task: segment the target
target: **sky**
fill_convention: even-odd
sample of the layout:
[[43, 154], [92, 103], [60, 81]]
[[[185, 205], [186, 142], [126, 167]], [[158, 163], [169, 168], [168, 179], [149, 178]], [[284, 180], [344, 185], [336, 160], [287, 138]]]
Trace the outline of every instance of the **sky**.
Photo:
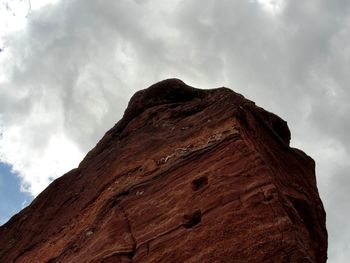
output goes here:
[[18, 175], [14, 173], [8, 173], [11, 171], [11, 167], [5, 164], [0, 162], [0, 200], [2, 200], [0, 206], [0, 225], [8, 220], [9, 217], [13, 215], [21, 209], [28, 205], [32, 201], [32, 196], [28, 193], [23, 192], [19, 191], [20, 187], [20, 179]]
[[94, 0], [11, 0], [0, 0], [0, 115], [0, 224], [28, 203], [54, 179], [77, 166], [84, 156], [121, 117], [129, 99], [137, 91], [165, 78], [176, 77], [195, 87], [202, 88], [228, 87], [242, 94], [267, 110], [275, 113], [287, 121], [292, 133], [292, 146], [300, 148], [315, 159], [318, 186], [327, 214], [327, 226], [329, 234], [329, 262], [350, 262], [350, 207], [349, 203], [350, 135], [350, 87], [350, 0], [310, 0], [306, 1], [284, 0], [175, 0], [171, 1], [127, 0], [112, 1]]

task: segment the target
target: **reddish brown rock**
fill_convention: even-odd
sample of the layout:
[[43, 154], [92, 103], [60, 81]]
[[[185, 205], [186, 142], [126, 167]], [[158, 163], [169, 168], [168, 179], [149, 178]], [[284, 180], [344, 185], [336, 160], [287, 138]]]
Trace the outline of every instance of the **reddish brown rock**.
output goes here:
[[314, 169], [314, 161], [300, 150], [289, 147], [290, 135], [286, 122], [275, 115], [264, 110], [242, 96], [226, 88], [207, 90], [193, 89], [179, 80], [174, 79], [163, 81], [135, 94], [131, 100], [123, 118], [108, 132], [77, 168], [56, 180], [27, 207], [0, 228], [0, 262], [222, 262], [327, 262], [327, 234], [325, 226], [325, 213], [317, 190]]

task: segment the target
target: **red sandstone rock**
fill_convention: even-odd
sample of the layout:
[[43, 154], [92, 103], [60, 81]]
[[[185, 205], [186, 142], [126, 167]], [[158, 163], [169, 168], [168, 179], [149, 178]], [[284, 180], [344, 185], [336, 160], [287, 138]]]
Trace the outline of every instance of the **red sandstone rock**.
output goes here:
[[182, 81], [173, 79], [160, 82], [134, 95], [123, 117], [102, 139], [77, 168], [56, 180], [27, 207], [0, 228], [0, 262], [222, 262], [327, 262], [327, 234], [325, 226], [325, 213], [317, 190], [314, 169], [314, 161], [300, 150], [289, 147], [290, 135], [286, 122], [275, 115], [264, 110], [242, 96], [226, 88], [199, 90], [185, 85]]

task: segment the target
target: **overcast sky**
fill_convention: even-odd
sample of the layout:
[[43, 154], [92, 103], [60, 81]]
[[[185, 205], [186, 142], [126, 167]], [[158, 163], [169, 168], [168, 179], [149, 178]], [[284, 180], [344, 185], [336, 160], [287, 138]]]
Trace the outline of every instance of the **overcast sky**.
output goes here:
[[0, 92], [0, 161], [9, 165], [2, 164], [0, 172], [0, 191], [10, 184], [17, 187], [18, 197], [14, 194], [2, 198], [2, 203], [11, 203], [22, 194], [20, 190], [35, 196], [55, 178], [77, 166], [79, 162], [113, 124], [120, 119], [129, 99], [134, 92], [165, 78], [176, 77], [193, 86], [201, 88], [228, 87], [287, 120], [292, 133], [292, 145], [303, 150], [316, 160], [318, 187], [327, 212], [327, 225], [329, 233], [329, 262], [350, 262], [350, 207], [349, 202], [350, 141], [348, 137], [350, 133], [350, 26], [350, 0], [309, 0], [305, 1], [285, 0], [175, 0], [171, 1], [151, 0], [120, 0], [116, 1], [74, 0], [45, 1], [31, 0], [31, 7], [26, 0], [0, 0]]

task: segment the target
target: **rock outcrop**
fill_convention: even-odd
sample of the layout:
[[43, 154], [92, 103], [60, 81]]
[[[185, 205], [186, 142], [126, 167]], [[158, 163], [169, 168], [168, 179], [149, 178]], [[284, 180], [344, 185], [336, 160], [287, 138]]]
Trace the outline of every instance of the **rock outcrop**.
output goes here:
[[0, 228], [0, 262], [207, 262], [327, 262], [327, 232], [325, 226], [325, 212], [317, 191], [314, 161], [303, 152], [289, 146], [290, 134], [287, 123], [277, 116], [264, 110], [242, 96], [226, 88], [203, 90], [193, 88], [176, 79], [170, 79], [158, 83], [135, 94], [130, 101], [123, 118], [107, 133], [77, 168], [57, 179], [27, 207]]

